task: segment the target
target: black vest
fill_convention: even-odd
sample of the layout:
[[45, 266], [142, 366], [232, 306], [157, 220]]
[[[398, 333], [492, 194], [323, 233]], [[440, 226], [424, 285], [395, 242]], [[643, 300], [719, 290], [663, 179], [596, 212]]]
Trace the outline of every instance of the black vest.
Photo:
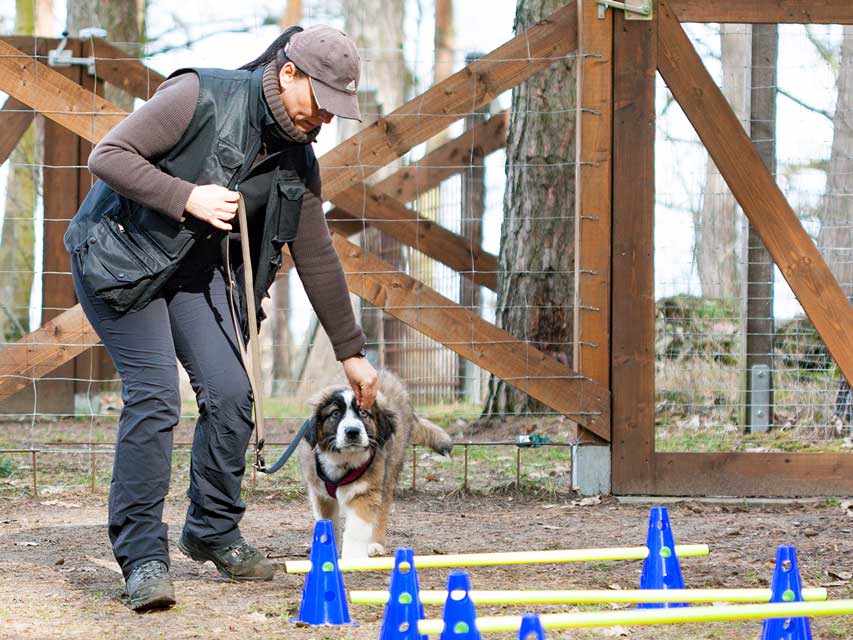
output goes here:
[[[73, 219], [64, 237], [65, 246], [78, 265], [82, 278], [98, 297], [120, 312], [138, 310], [146, 305], [175, 272], [181, 260], [197, 241], [214, 242], [224, 237], [224, 233], [189, 215], [181, 223], [120, 195], [99, 179], [92, 188]], [[262, 94], [263, 68], [251, 72], [214, 69], [183, 69], [175, 73], [195, 72], [199, 76], [200, 90], [197, 107], [186, 131], [167, 156], [156, 163], [160, 170], [195, 184], [217, 184], [233, 189], [248, 172], [261, 146], [263, 127], [275, 125]], [[282, 151], [283, 157], [272, 178], [254, 274], [254, 293], [258, 309], [281, 264], [281, 248], [295, 238], [306, 183], [318, 181], [318, 168], [311, 144], [282, 143], [282, 148], [267, 151]], [[242, 277], [235, 280], [242, 287]]]

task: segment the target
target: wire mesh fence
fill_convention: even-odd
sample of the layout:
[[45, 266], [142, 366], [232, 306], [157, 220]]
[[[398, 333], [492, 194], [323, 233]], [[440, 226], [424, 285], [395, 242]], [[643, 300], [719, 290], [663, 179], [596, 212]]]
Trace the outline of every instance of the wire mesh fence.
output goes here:
[[[573, 86], [577, 52], [538, 52], [523, 30], [544, 16], [529, 15], [517, 25], [523, 47], [513, 54], [492, 56], [493, 65], [554, 67], [529, 86], [514, 90], [510, 82], [489, 101], [446, 114], [443, 106], [395, 115], [395, 109], [421, 99], [426, 90], [513, 37], [514, 2], [498, 3], [491, 27], [471, 29], [453, 42], [432, 41], [424, 25], [407, 19], [376, 32], [376, 17], [366, 2], [305, 5], [303, 25], [324, 21], [345, 29], [361, 43], [362, 69], [361, 104], [366, 126], [381, 117], [391, 130], [409, 120], [446, 122], [446, 132], [416, 144], [401, 142], [400, 158], [381, 169], [366, 161], [357, 167], [367, 178], [358, 185], [360, 207], [348, 207], [346, 220], [336, 219], [334, 198], [326, 207], [330, 226], [347, 221], [347, 238], [380, 260], [413, 291], [402, 303], [378, 305], [352, 298], [367, 339], [368, 356], [375, 365], [390, 368], [404, 381], [415, 403], [426, 415], [470, 423], [477, 419], [487, 402], [511, 388], [577, 382], [581, 377], [567, 369], [566, 376], [538, 369], [538, 350], [564, 367], [572, 367], [574, 299], [574, 175], [577, 164], [572, 136], [557, 138], [554, 132], [573, 130], [577, 96], [560, 88]], [[90, 143], [56, 131], [54, 115], [7, 97], [0, 117], [26, 132], [19, 142], [9, 128], [0, 176], [4, 189], [0, 259], [2, 348], [9, 348], [75, 307], [66, 255], [61, 246], [62, 232], [95, 179], [86, 169]], [[63, 73], [84, 88], [88, 98], [62, 111], [90, 118], [92, 132], [105, 112], [91, 106], [107, 84], [103, 68], [125, 68], [123, 87], [107, 86], [112, 116], [141, 106], [170, 72], [184, 66], [235, 68], [279, 33], [264, 5], [221, 6], [220, 20], [210, 21], [208, 10], [189, 2], [170, 19], [151, 9], [146, 44], [109, 32], [77, 37], [78, 23], [67, 42], [22, 34], [20, 25], [3, 23], [5, 36], [39, 64], [32, 80], [36, 99], [54, 93], [48, 71]], [[10, 451], [26, 450], [36, 468], [40, 457], [68, 457], [90, 467], [89, 481], [96, 482], [109, 455], [102, 445], [84, 444], [80, 453], [51, 442], [111, 442], [122, 406], [121, 386], [104, 347], [92, 340], [87, 351], [44, 376], [14, 371], [2, 377], [24, 379], [24, 389], [0, 403], [0, 419], [7, 428], [0, 444]], [[271, 428], [307, 417], [309, 396], [339, 376], [339, 367], [294, 270], [282, 270], [264, 307], [268, 318], [262, 336], [266, 405]], [[492, 404], [492, 416], [526, 413], [527, 429], [551, 425], [555, 439], [571, 442], [575, 423], [562, 419], [565, 412], [522, 396]], [[515, 362], [508, 376], [496, 377], [458, 353], [479, 354], [506, 345]], [[334, 123], [316, 145], [319, 159], [359, 130]], [[372, 219], [370, 190], [383, 191], [399, 214]], [[449, 232], [446, 253], [463, 252], [463, 266], [449, 266], [440, 243], [428, 238], [437, 227]], [[182, 421], [197, 415], [191, 384], [182, 378]], [[487, 73], [468, 75], [456, 90], [476, 97]], [[63, 360], [63, 343], [32, 338], [31, 349], [56, 348], [55, 357]], [[496, 324], [509, 332], [498, 337], [481, 332], [481, 323]], [[481, 462], [464, 447], [463, 469], [475, 469]], [[440, 327], [430, 337], [409, 325], [427, 323]], [[407, 241], [385, 231], [411, 226]], [[344, 266], [365, 283], [374, 273]], [[68, 65], [54, 64], [63, 50], [76, 58]], [[498, 265], [502, 246], [517, 259]], [[586, 416], [591, 410], [574, 402], [572, 415]], [[504, 210], [510, 210], [516, 225], [507, 232]], [[518, 454], [511, 445], [505, 457], [510, 468]], [[406, 324], [393, 315], [407, 315]]]
[[[656, 356], [657, 448], [692, 451], [844, 450], [850, 448], [847, 387], [828, 350], [764, 248], [680, 108], [659, 77], [658, 90], [656, 244]], [[800, 220], [847, 296], [853, 295], [853, 203], [850, 177], [851, 85], [853, 32], [845, 26], [760, 25], [689, 25], [690, 37]]]

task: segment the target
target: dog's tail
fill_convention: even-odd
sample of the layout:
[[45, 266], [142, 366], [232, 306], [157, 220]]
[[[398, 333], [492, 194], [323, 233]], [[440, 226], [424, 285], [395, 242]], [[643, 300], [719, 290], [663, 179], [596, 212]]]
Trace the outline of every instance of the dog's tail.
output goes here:
[[442, 427], [420, 416], [416, 416], [416, 422], [412, 437], [413, 443], [419, 445], [428, 447], [437, 453], [445, 456], [449, 456], [453, 445], [450, 437]]

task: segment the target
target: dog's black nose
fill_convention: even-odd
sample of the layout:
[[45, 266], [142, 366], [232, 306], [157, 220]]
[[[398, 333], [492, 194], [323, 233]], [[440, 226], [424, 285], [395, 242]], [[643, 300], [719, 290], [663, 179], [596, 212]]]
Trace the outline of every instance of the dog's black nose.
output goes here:
[[354, 440], [359, 438], [361, 431], [359, 427], [345, 427], [345, 435], [347, 439]]

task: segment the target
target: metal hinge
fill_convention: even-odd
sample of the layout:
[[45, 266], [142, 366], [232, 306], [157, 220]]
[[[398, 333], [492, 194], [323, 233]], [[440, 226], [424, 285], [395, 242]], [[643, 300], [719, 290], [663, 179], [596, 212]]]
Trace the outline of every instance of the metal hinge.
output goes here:
[[[63, 38], [57, 49], [48, 51], [48, 65], [51, 67], [62, 67], [76, 65], [86, 66], [88, 71], [89, 75], [95, 75], [95, 66], [96, 60], [94, 56], [86, 57], [73, 57], [71, 51], [66, 49], [68, 34], [68, 30], [62, 33]], [[105, 29], [91, 27], [93, 28], [80, 29], [79, 35], [79, 39], [104, 38], [108, 35]]]
[[653, 20], [653, 9], [652, 0], [627, 0], [624, 2], [619, 2], [615, 0], [595, 0], [598, 7], [598, 19], [604, 19], [608, 7], [615, 9], [620, 9], [624, 11], [626, 20]]

